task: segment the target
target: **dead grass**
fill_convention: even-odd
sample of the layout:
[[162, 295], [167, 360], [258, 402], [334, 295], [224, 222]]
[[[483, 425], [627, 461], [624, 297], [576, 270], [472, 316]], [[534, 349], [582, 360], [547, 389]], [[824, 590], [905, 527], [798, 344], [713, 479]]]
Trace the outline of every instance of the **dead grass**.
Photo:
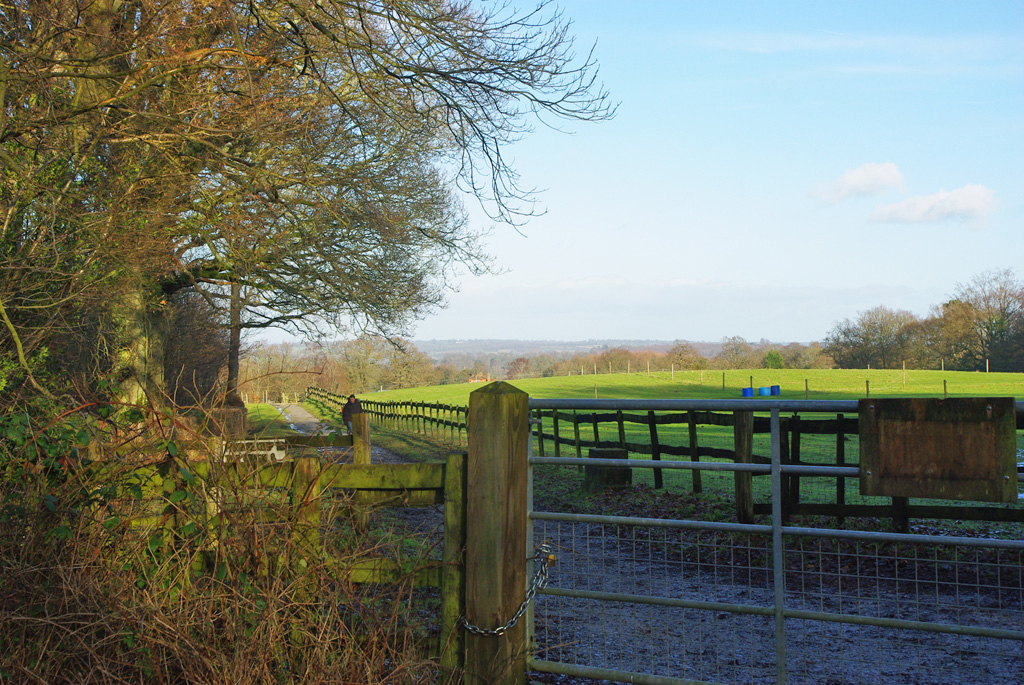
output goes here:
[[108, 467], [100, 480], [83, 463], [73, 470], [20, 465], [14, 452], [0, 446], [0, 681], [16, 683], [434, 683], [444, 679], [430, 650], [431, 617], [417, 613], [410, 576], [387, 585], [354, 585], [338, 570], [371, 556], [409, 555], [402, 545], [355, 535], [343, 501], [320, 519], [318, 548], [314, 555], [301, 546], [306, 533], [288, 505], [268, 505], [269, 497], [184, 474], [188, 465], [169, 457], [155, 466], [167, 477], [142, 484], [125, 479], [131, 467], [113, 474]]

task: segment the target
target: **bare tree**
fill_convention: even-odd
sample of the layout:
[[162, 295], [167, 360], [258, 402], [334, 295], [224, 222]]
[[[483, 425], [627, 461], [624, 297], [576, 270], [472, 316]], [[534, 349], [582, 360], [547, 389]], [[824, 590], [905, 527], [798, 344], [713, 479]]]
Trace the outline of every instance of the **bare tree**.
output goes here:
[[860, 313], [856, 320], [845, 319], [834, 326], [824, 339], [824, 350], [840, 368], [862, 368], [869, 366], [876, 368], [898, 368], [907, 357], [920, 320], [910, 312], [905, 310], [892, 310], [882, 305]]
[[1018, 371], [1024, 368], [1024, 287], [1011, 269], [989, 271], [976, 275], [967, 283], [958, 285], [952, 299], [935, 312], [938, 319], [933, 326], [937, 329], [935, 338], [943, 357], [951, 368], [967, 370], [983, 370]]
[[[125, 373], [127, 399], [157, 401], [163, 393], [168, 296], [188, 287], [228, 312], [234, 326], [304, 325], [315, 331], [324, 323], [392, 334], [443, 300], [452, 263], [480, 270], [488, 264], [452, 190], [453, 182], [475, 194], [494, 217], [511, 222], [531, 212], [532, 195], [504, 156], [506, 148], [545, 118], [599, 120], [613, 114], [589, 56], [577, 61], [567, 23], [546, 2], [531, 10], [427, 0], [292, 0], [282, 3], [235, 2], [175, 3], [69, 0], [44, 3], [16, 0], [1, 5], [0, 156], [6, 169], [0, 211], [4, 241], [0, 286], [4, 330], [0, 343], [27, 370], [31, 353], [56, 339], [70, 310], [90, 296], [103, 305], [102, 327], [112, 365]], [[237, 376], [237, 352], [229, 376]]]

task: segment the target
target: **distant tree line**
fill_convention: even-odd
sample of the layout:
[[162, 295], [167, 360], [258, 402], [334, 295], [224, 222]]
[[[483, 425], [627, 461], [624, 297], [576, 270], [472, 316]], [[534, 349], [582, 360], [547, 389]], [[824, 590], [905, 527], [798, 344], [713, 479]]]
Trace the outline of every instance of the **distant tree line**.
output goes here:
[[467, 382], [471, 380], [490, 380], [594, 374], [664, 372], [705, 369], [764, 368], [827, 368], [833, 363], [817, 343], [777, 345], [767, 341], [750, 343], [739, 337], [724, 338], [719, 352], [709, 357], [700, 353], [695, 344], [681, 341], [668, 350], [613, 348], [573, 354], [539, 353], [535, 355], [491, 354], [476, 356], [468, 353], [450, 354], [439, 360], [433, 360], [407, 340], [386, 338], [378, 335], [364, 335], [352, 340], [341, 340], [319, 345], [282, 344], [255, 347], [249, 350], [242, 362], [240, 392], [254, 401], [265, 396], [275, 400], [283, 394], [300, 394], [310, 384], [343, 394]]
[[367, 334], [352, 340], [341, 340], [319, 345], [271, 345], [251, 348], [243, 361], [241, 390], [251, 398], [299, 393], [312, 383], [338, 393], [362, 393], [380, 390], [466, 382], [472, 379], [507, 379], [596, 374], [768, 368], [900, 368], [904, 362], [908, 367], [959, 370], [1024, 371], [1024, 286], [1010, 269], [979, 274], [966, 284], [958, 285], [951, 298], [922, 318], [906, 311], [880, 306], [859, 313], [856, 318], [838, 321], [822, 342], [777, 344], [763, 339], [755, 344], [737, 336], [723, 338], [718, 345], [678, 341], [669, 349], [596, 348], [587, 353], [450, 353], [436, 361], [407, 340]]
[[551, 355], [519, 356], [505, 366], [505, 376], [510, 379], [532, 377], [641, 372], [669, 372], [676, 370], [763, 368], [827, 368], [833, 365], [818, 343], [807, 345], [796, 343], [780, 345], [764, 340], [753, 344], [738, 336], [722, 339], [720, 351], [712, 356], [703, 355], [692, 342], [678, 341], [668, 352], [646, 349], [630, 349], [619, 347], [558, 359]]
[[972, 371], [1024, 371], [1024, 285], [1009, 268], [978, 274], [965, 284], [959, 284], [949, 300], [933, 307], [926, 317], [921, 318], [908, 311], [879, 306], [859, 313], [857, 318], [839, 321], [825, 337], [822, 347], [839, 368], [898, 368], [905, 364], [912, 367]]

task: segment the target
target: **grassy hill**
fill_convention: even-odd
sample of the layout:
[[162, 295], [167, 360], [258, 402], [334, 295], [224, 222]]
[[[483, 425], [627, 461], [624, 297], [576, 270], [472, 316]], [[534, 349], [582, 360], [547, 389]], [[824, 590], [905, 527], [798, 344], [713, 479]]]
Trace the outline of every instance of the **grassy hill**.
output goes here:
[[[855, 399], [864, 397], [867, 381], [872, 397], [917, 396], [922, 397], [943, 397], [945, 380], [947, 395], [954, 397], [981, 396], [1010, 396], [1024, 399], [1024, 373], [984, 373], [922, 370], [896, 370], [812, 370], [794, 369], [778, 370], [755, 369], [720, 371], [684, 371], [652, 373], [579, 375], [515, 380], [513, 384], [532, 396], [550, 398], [709, 399], [732, 399], [741, 397], [741, 389], [753, 383], [754, 388], [779, 384], [782, 398], [797, 399], [807, 399]], [[360, 397], [382, 401], [420, 401], [467, 405], [469, 393], [482, 385], [467, 383], [406, 389], [366, 394]]]

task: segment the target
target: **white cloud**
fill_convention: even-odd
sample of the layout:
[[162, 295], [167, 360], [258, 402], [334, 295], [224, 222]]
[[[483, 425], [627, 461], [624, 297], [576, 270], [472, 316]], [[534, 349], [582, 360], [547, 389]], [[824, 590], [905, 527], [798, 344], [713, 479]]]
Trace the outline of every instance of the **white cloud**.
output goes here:
[[876, 208], [870, 216], [870, 220], [877, 222], [902, 222], [906, 223], [937, 222], [952, 219], [975, 219], [983, 217], [991, 211], [994, 205], [994, 191], [980, 185], [968, 185], [951, 191], [943, 191], [930, 195], [913, 197], [901, 202]]
[[819, 198], [826, 202], [837, 203], [849, 197], [859, 197], [879, 194], [890, 188], [903, 188], [904, 177], [893, 162], [885, 163], [868, 163], [856, 168], [846, 170], [838, 180], [830, 185], [818, 190], [817, 194]]

